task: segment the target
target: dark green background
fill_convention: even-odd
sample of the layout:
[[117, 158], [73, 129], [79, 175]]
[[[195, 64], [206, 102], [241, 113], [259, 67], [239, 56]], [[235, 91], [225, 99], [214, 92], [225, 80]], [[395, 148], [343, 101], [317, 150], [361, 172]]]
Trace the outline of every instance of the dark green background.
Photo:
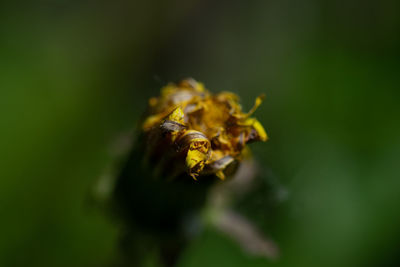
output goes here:
[[164, 83], [190, 76], [203, 82], [214, 92], [229, 90], [239, 94], [246, 109], [250, 108], [255, 97], [263, 92], [268, 96], [256, 114], [271, 136], [268, 143], [251, 145], [266, 177], [273, 176], [276, 183], [283, 187], [271, 209], [269, 193], [261, 190], [249, 197], [248, 204], [241, 207], [281, 248], [281, 260], [273, 262], [244, 255], [237, 245], [210, 228], [188, 247], [179, 266], [398, 266], [400, 262], [400, 178], [398, 169], [400, 156], [399, 90], [400, 30], [400, 1], [319, 1], [315, 0], [295, 1], [284, 0], [266, 1], [62, 1], [43, 0], [39, 1], [3, 1], [0, 7], [0, 266], [100, 266], [114, 257], [117, 228], [101, 211], [88, 204], [88, 197], [97, 179], [113, 161], [113, 147], [118, 137], [132, 129], [146, 106], [148, 97], [156, 95]]

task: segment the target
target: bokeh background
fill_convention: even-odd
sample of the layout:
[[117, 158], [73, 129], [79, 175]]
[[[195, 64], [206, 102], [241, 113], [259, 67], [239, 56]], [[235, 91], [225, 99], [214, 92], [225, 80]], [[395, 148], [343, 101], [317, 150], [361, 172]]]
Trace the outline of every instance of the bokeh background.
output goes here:
[[207, 229], [188, 246], [178, 266], [400, 266], [400, 179], [398, 170], [400, 155], [399, 63], [400, 57], [400, 1], [320, 1], [316, 0], [232, 1], [189, 0], [183, 1], [93, 1], [42, 0], [38, 1], [2, 1], [0, 8], [0, 266], [102, 266], [116, 255], [117, 227], [101, 210], [89, 204], [88, 197], [98, 178], [115, 159], [115, 141], [135, 126], [150, 97], [158, 94], [159, 88], [166, 83], [190, 76], [205, 83], [211, 91], [229, 90], [240, 94], [245, 109], [250, 108], [255, 97], [264, 92], [267, 98], [256, 114], [270, 135], [270, 142], [251, 146], [262, 169], [263, 183], [276, 188], [272, 198], [268, 190], [258, 190], [248, 197], [240, 208], [281, 248], [281, 258], [276, 262], [244, 254], [236, 243], [212, 229]]

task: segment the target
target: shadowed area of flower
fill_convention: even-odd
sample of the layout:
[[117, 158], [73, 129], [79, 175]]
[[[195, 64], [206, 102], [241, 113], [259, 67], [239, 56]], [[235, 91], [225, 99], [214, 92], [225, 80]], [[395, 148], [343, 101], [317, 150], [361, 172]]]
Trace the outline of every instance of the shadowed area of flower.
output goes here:
[[[165, 266], [171, 266], [175, 264], [185, 246], [193, 234], [189, 228], [198, 233], [204, 227], [212, 227], [226, 234], [238, 243], [247, 253], [273, 258], [277, 256], [277, 249], [272, 241], [267, 240], [260, 231], [242, 216], [236, 213], [231, 205], [237, 194], [246, 193], [256, 174], [256, 166], [253, 162], [247, 144], [254, 141], [267, 141], [267, 134], [259, 121], [251, 116], [262, 101], [262, 96], [256, 99], [254, 107], [247, 113], [242, 112], [238, 96], [229, 92], [212, 94], [201, 84], [192, 79], [186, 79], [177, 84], [169, 84], [161, 89], [161, 96], [149, 99], [149, 109], [144, 119], [137, 139], [133, 145], [128, 157], [115, 181], [112, 199], [114, 211], [118, 212], [123, 221], [121, 245], [122, 250], [121, 265], [136, 264], [140, 266], [143, 262], [141, 250], [155, 250]], [[229, 181], [223, 181], [226, 177], [230, 177]]]

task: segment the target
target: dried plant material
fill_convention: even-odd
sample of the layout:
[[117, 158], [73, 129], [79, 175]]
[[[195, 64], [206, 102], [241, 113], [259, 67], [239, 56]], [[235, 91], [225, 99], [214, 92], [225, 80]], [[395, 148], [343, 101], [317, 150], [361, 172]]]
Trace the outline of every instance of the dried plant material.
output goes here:
[[225, 210], [213, 218], [212, 224], [219, 230], [224, 233], [235, 241], [241, 246], [243, 250], [252, 255], [264, 257], [276, 260], [279, 256], [279, 250], [276, 244], [272, 240], [267, 237], [249, 221], [244, 217], [237, 213], [231, 210]]
[[228, 172], [228, 167], [241, 161], [248, 152], [246, 144], [256, 141], [266, 141], [268, 137], [263, 127], [259, 121], [251, 116], [263, 100], [263, 95], [257, 98], [254, 106], [248, 113], [244, 113], [240, 105], [238, 96], [229, 92], [224, 92], [217, 94], [212, 94], [204, 88], [203, 84], [191, 79], [186, 79], [177, 84], [172, 83], [162, 88], [160, 96], [149, 100], [149, 115], [143, 123], [142, 128], [148, 141], [147, 156], [151, 161], [160, 161], [158, 167], [163, 172], [167, 167], [171, 177], [185, 172], [195, 179], [200, 176], [213, 174], [224, 180]]

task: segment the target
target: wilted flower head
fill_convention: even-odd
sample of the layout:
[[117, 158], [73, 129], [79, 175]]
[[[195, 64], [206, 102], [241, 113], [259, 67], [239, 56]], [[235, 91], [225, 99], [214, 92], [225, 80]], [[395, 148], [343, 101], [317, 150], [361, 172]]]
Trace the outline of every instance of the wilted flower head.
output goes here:
[[195, 179], [199, 176], [214, 174], [224, 180], [228, 166], [235, 162], [240, 162], [247, 150], [246, 144], [255, 141], [266, 141], [268, 137], [263, 127], [257, 119], [250, 117], [263, 100], [262, 95], [256, 99], [254, 107], [247, 113], [243, 112], [239, 103], [239, 98], [235, 93], [223, 92], [216, 94], [212, 94], [204, 88], [203, 84], [191, 79], [186, 79], [177, 84], [169, 84], [161, 89], [161, 96], [149, 99], [149, 115], [145, 120], [142, 127], [148, 142], [147, 155], [151, 160], [160, 162], [163, 170], [167, 169], [173, 176], [186, 172]]

